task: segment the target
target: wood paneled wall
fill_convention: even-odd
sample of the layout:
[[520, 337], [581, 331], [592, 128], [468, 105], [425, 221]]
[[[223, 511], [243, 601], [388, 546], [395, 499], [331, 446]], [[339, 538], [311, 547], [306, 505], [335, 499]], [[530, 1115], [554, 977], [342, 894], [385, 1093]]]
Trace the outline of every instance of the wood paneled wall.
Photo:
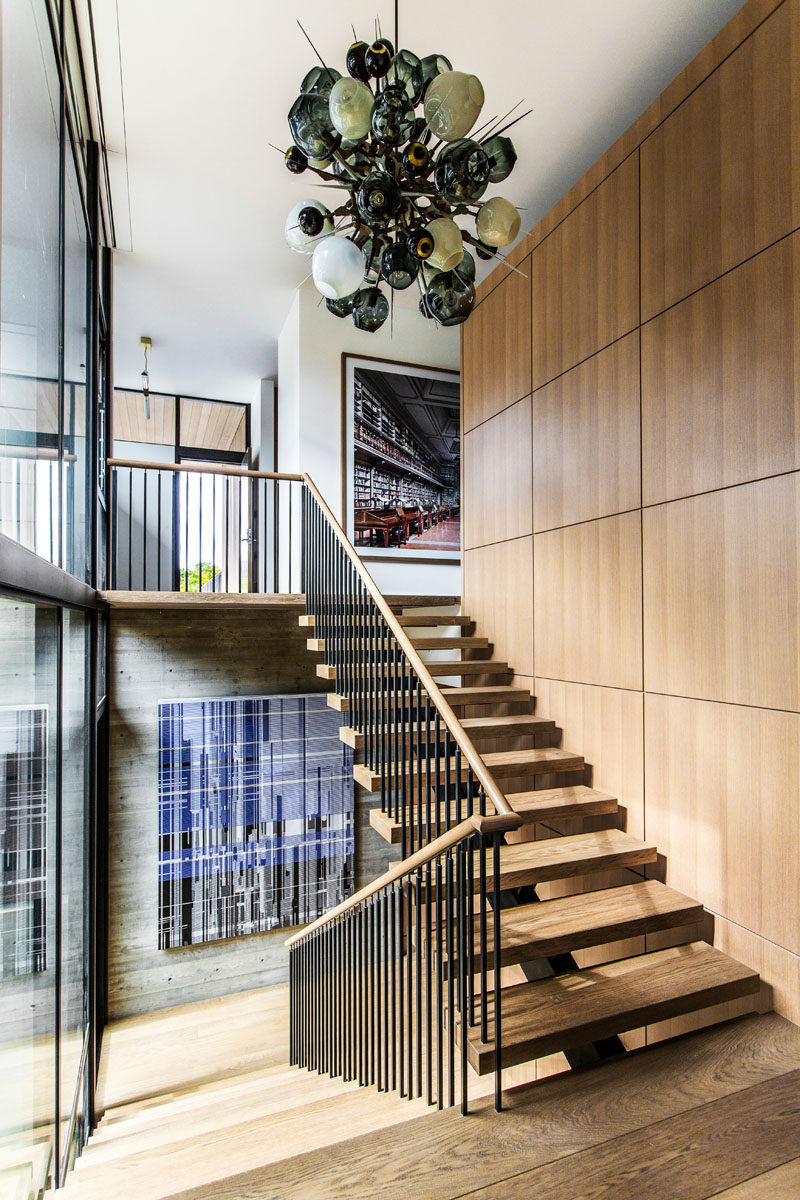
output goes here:
[[464, 532], [464, 606], [537, 695], [537, 710], [560, 723], [565, 747], [586, 755], [595, 785], [619, 795], [630, 829], [658, 842], [668, 882], [701, 900], [712, 914], [714, 942], [762, 972], [778, 1012], [800, 1022], [800, 283], [800, 0], [752, 0], [508, 257], [527, 279], [501, 266], [479, 286], [479, 305], [463, 330]]

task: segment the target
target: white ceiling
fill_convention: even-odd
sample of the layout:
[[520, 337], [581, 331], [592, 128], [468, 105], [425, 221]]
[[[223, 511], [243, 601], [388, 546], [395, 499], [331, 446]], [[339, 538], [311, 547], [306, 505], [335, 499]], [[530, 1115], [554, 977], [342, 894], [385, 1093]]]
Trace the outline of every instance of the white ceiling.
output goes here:
[[[139, 336], [152, 336], [151, 377], [153, 389], [252, 401], [260, 378], [277, 372], [277, 338], [295, 289], [309, 270], [309, 260], [290, 252], [283, 239], [284, 214], [306, 193], [326, 200], [330, 193], [311, 190], [307, 176], [291, 176], [270, 143], [289, 145], [286, 115], [305, 72], [316, 61], [294, 20], [298, 15], [327, 62], [341, 70], [353, 23], [359, 36], [369, 38], [377, 12], [385, 34], [392, 37], [393, 2], [306, 0], [301, 4], [264, 0], [93, 0], [107, 140], [113, 166], [113, 196], [117, 233], [115, 352], [117, 383], [135, 387], [142, 367]], [[400, 0], [400, 43], [420, 54], [444, 52], [456, 67], [479, 75], [486, 91], [485, 116], [503, 113], [523, 96], [534, 112], [512, 131], [520, 159], [511, 178], [497, 189], [523, 208], [523, 232], [532, 226], [741, 7], [741, 0], [510, 0], [492, 5], [483, 0]]]

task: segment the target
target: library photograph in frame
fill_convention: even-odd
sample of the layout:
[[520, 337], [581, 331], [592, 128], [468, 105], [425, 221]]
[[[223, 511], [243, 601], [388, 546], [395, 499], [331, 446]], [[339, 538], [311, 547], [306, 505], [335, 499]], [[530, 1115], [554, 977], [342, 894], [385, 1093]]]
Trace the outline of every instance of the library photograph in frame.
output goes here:
[[349, 537], [359, 552], [374, 557], [458, 560], [460, 551], [460, 382], [458, 372], [403, 363], [343, 355], [343, 504]]

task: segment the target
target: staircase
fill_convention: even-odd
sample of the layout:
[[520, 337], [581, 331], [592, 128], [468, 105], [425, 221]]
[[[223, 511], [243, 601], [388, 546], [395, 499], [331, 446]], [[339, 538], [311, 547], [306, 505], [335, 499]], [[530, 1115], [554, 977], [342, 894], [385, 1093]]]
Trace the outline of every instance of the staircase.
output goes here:
[[[492, 658], [492, 644], [467, 614], [454, 615], [451, 596], [436, 607], [427, 596], [419, 614], [408, 604], [392, 604], [391, 633], [406, 635], [445, 704], [436, 703], [435, 689], [419, 687], [409, 666], [410, 653], [384, 653], [384, 641], [358, 633], [360, 624], [375, 630], [375, 615], [345, 600], [337, 616], [351, 627], [337, 636], [352, 658], [343, 673], [342, 657], [330, 654], [330, 614], [321, 622], [310, 612], [301, 621], [309, 629], [308, 651], [325, 656], [316, 671], [323, 679], [346, 679], [349, 687], [330, 694], [329, 705], [345, 713], [357, 706], [360, 716], [339, 734], [363, 759], [354, 765], [354, 782], [380, 800], [370, 811], [370, 826], [413, 864], [402, 883], [402, 867], [392, 867], [385, 887], [399, 887], [405, 907], [395, 934], [395, 909], [378, 924], [378, 938], [394, 938], [389, 958], [407, 959], [405, 980], [426, 998], [417, 1002], [417, 1035], [410, 1004], [407, 1035], [435, 1045], [440, 1060], [436, 1082], [431, 1086], [431, 1052], [417, 1050], [419, 1077], [409, 1056], [405, 1085], [409, 1094], [422, 1092], [427, 1053], [428, 1100], [444, 1104], [441, 1058], [448, 1059], [448, 1020], [454, 1032], [453, 1058], [464, 1057], [472, 1074], [496, 1073], [496, 1106], [501, 1105], [501, 1071], [562, 1051], [577, 1063], [588, 1049], [602, 1055], [624, 1050], [618, 1035], [734, 1000], [754, 1008], [760, 988], [759, 975], [695, 937], [706, 916], [700, 903], [671, 889], [659, 880], [658, 847], [624, 832], [617, 798], [592, 788], [582, 755], [561, 747], [555, 723], [536, 711], [532, 695], [514, 684], [512, 665]], [[517, 821], [494, 838], [493, 857], [485, 853], [479, 880], [472, 869], [460, 881], [469, 893], [463, 940], [440, 928], [444, 869], [430, 848], [477, 807], [467, 802], [476, 790], [476, 768], [459, 748], [442, 714], [448, 707]], [[607, 963], [604, 946], [645, 935], [663, 947]], [[373, 688], [382, 738], [379, 754], [365, 726], [374, 715], [352, 699], [354, 691]], [[458, 971], [470, 1001], [454, 1005], [446, 982]], [[344, 957], [341, 969], [372, 972], [376, 961]], [[335, 1056], [326, 1060], [327, 1070], [348, 1072], [348, 1064]], [[446, 1011], [438, 1033], [434, 1028], [441, 1007]]]

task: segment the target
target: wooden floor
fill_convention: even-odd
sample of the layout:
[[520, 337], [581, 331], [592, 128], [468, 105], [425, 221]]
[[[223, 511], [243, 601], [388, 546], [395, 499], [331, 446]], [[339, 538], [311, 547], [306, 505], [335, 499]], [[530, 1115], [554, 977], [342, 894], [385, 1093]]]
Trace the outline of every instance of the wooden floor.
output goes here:
[[452, 1110], [436, 1114], [423, 1105], [287, 1067], [286, 988], [279, 986], [115, 1022], [107, 1031], [101, 1065], [100, 1102], [106, 1114], [67, 1186], [65, 1200], [99, 1200], [111, 1195], [142, 1200], [390, 1200], [456, 1200], [459, 1196], [485, 1200], [669, 1200], [789, 1200], [800, 1196], [800, 1029], [772, 1014], [747, 1017], [634, 1053], [592, 1069], [555, 1076], [505, 1093], [506, 1111], [495, 1115], [489, 1098], [477, 1098], [467, 1119]]

